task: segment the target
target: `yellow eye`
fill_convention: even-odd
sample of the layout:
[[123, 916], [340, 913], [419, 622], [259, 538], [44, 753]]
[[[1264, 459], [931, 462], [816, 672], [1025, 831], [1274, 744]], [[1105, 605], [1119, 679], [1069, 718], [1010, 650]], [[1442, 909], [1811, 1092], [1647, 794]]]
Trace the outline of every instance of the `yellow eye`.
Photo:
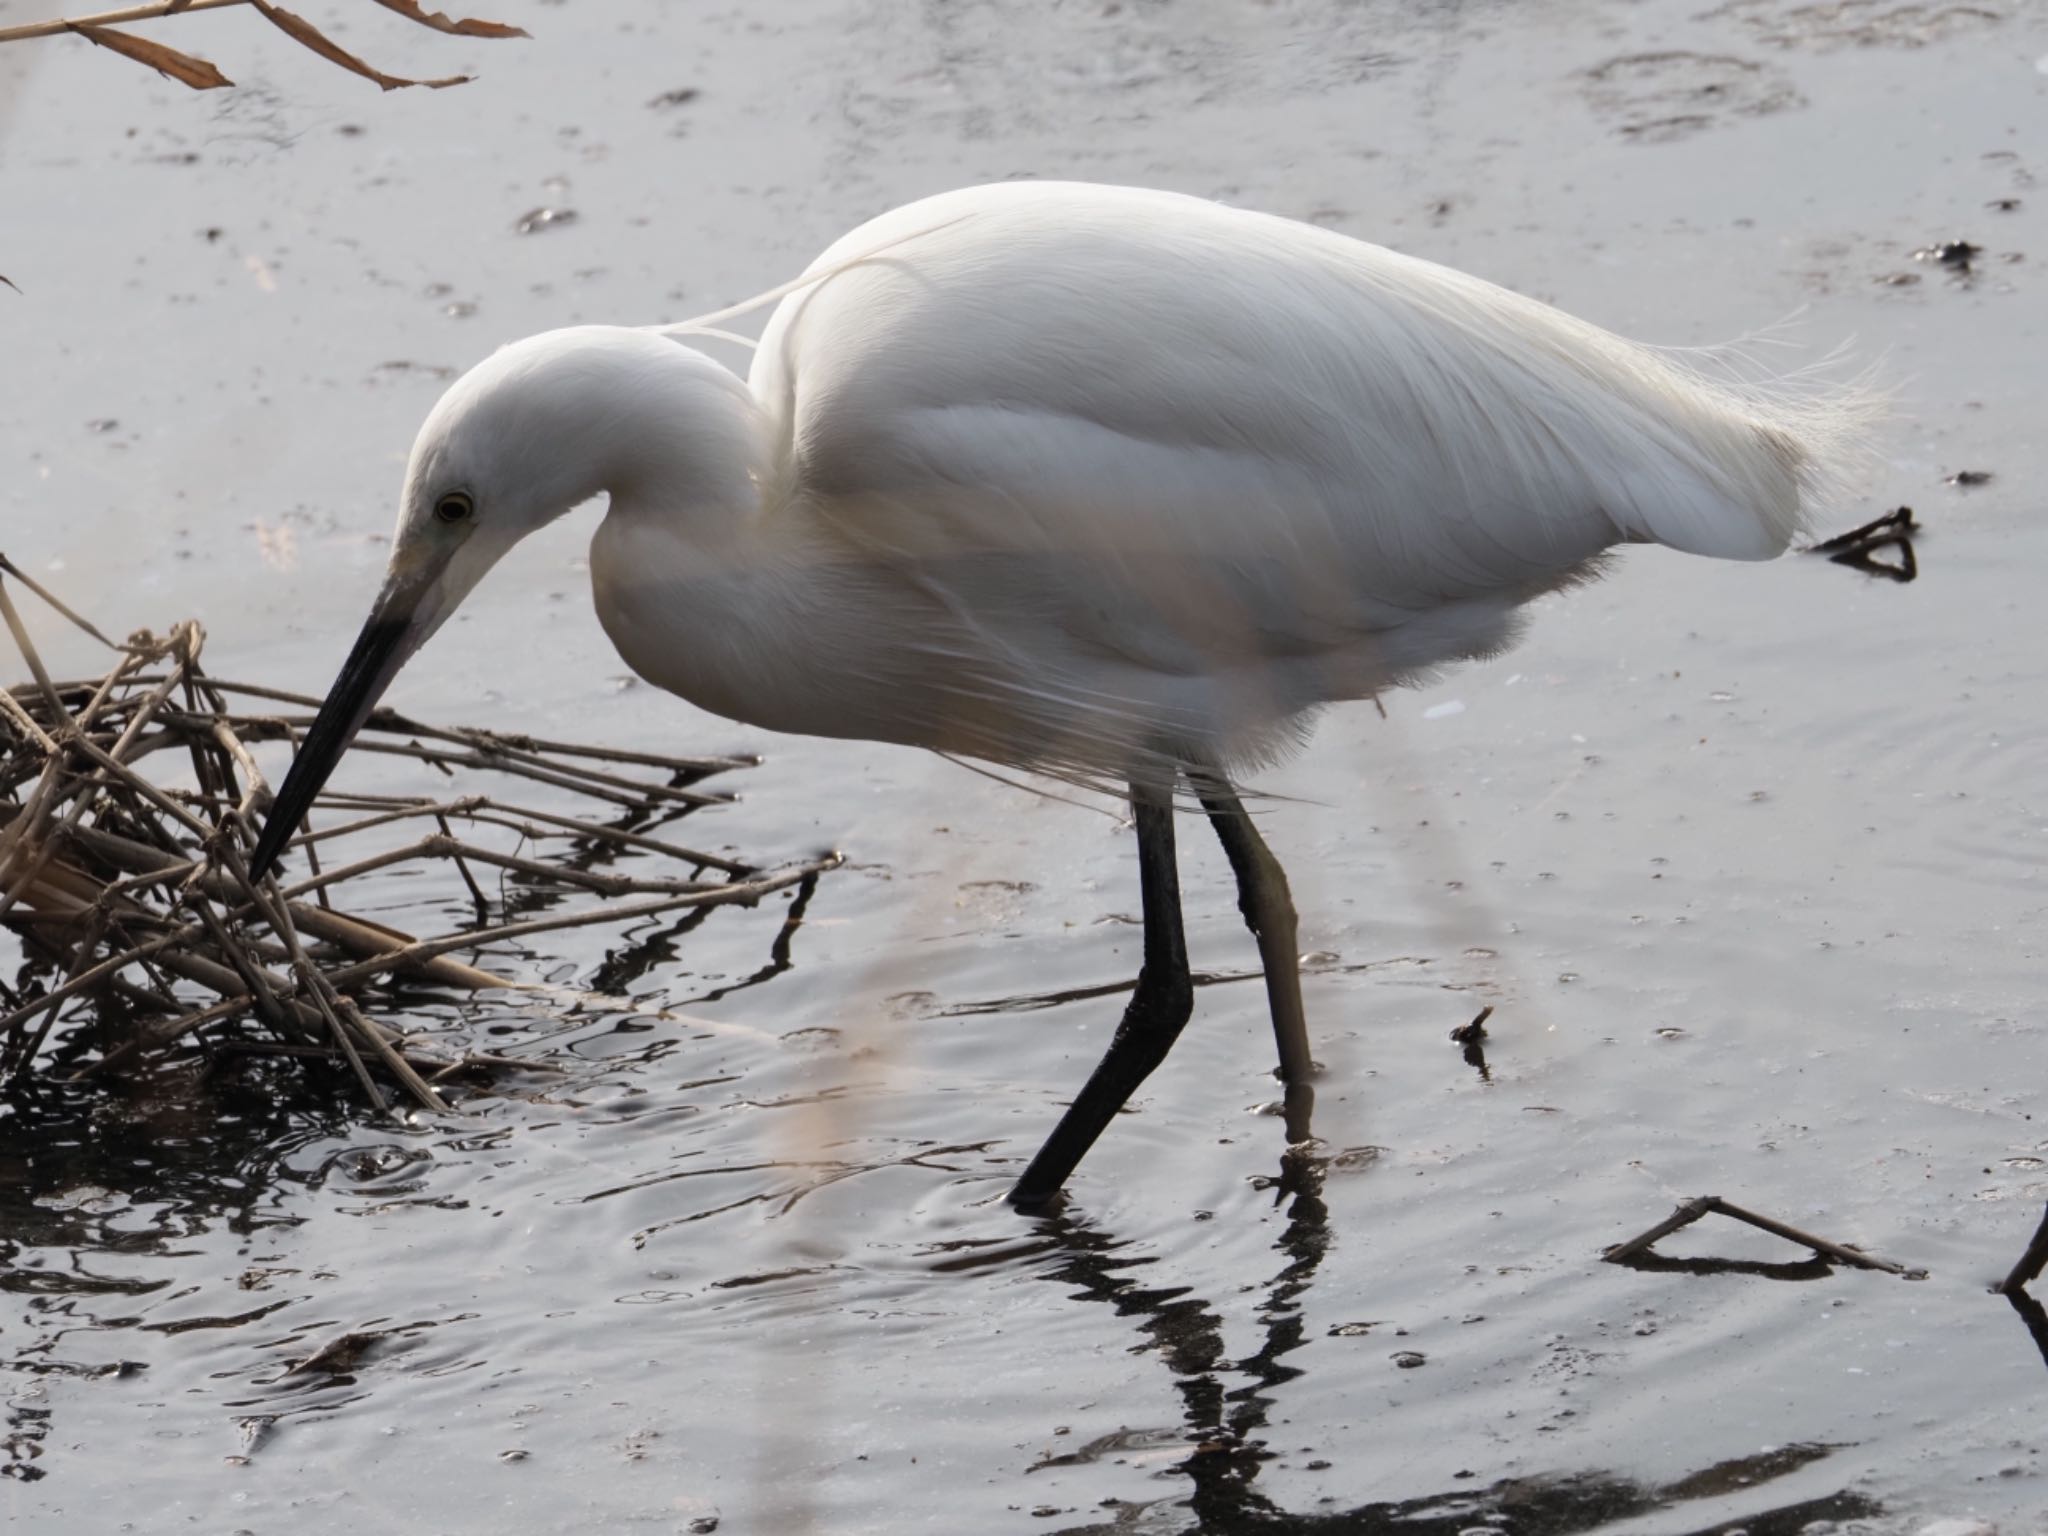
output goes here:
[[474, 515], [474, 505], [468, 493], [457, 491], [446, 494], [437, 501], [434, 508], [434, 515], [437, 520], [448, 524], [461, 523]]

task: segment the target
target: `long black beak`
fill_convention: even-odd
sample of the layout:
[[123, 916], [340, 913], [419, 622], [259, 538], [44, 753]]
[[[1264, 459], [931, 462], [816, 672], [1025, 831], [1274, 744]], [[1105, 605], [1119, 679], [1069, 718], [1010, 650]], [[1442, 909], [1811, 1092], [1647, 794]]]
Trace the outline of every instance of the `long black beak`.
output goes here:
[[381, 599], [357, 640], [291, 766], [258, 839], [249, 868], [251, 880], [260, 880], [300, 825], [306, 811], [401, 666], [425, 636], [419, 615], [396, 616], [398, 604]]

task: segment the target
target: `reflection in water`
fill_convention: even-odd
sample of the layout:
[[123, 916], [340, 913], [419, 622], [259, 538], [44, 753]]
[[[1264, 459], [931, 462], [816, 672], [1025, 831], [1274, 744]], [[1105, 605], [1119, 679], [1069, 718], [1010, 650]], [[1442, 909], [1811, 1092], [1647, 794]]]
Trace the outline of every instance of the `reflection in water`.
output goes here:
[[2024, 1289], [2012, 1289], [2003, 1293], [2026, 1327], [2029, 1335], [2042, 1357], [2044, 1364], [2048, 1364], [2048, 1311], [2041, 1302]]
[[[608, 955], [586, 984], [590, 990], [624, 995], [631, 983], [658, 969], [674, 966], [680, 958], [675, 942], [704, 922], [715, 908], [701, 907], [686, 909], [676, 920], [654, 924], [645, 936]], [[495, 887], [498, 900], [495, 912], [478, 912], [477, 927], [541, 917], [570, 898], [570, 892], [558, 884], [539, 881], [517, 871], [501, 871]], [[572, 836], [550, 847], [549, 861], [566, 870], [596, 874], [616, 872], [614, 867], [636, 856], [634, 848], [609, 838]], [[608, 831], [654, 838], [699, 807], [649, 801], [626, 809], [602, 825]], [[703, 878], [714, 866], [708, 862], [687, 869], [687, 878]], [[683, 788], [693, 777], [678, 772], [671, 779], [671, 787]], [[815, 880], [804, 881], [800, 899], [807, 902]], [[720, 864], [732, 872], [748, 866]], [[451, 931], [460, 931], [461, 924], [451, 923]]]
[[[1121, 1431], [1033, 1465], [1031, 1471], [1171, 1448], [1187, 1453], [1171, 1468], [1187, 1480], [1187, 1491], [1158, 1501], [1118, 1504], [1109, 1519], [1062, 1528], [1062, 1536], [1109, 1536], [1116, 1532], [1186, 1530], [1217, 1536], [1454, 1536], [1474, 1528], [1511, 1530], [1519, 1536], [1578, 1536], [1618, 1521], [1751, 1489], [1820, 1461], [1840, 1447], [1823, 1444], [1790, 1444], [1719, 1463], [1662, 1486], [1597, 1471], [1502, 1479], [1488, 1485], [1418, 1498], [1302, 1513], [1284, 1510], [1257, 1485], [1261, 1466], [1275, 1455], [1262, 1437], [1283, 1387], [1302, 1373], [1286, 1359], [1305, 1344], [1305, 1300], [1334, 1241], [1322, 1195], [1324, 1162], [1294, 1158], [1273, 1186], [1288, 1206], [1288, 1221], [1274, 1244], [1282, 1263], [1266, 1285], [1257, 1315], [1265, 1334], [1259, 1350], [1238, 1360], [1226, 1359], [1220, 1311], [1184, 1286], [1144, 1286], [1136, 1272], [1156, 1263], [1077, 1214], [1061, 1211], [1041, 1217], [1037, 1226], [1059, 1255], [1043, 1277], [1073, 1288], [1073, 1299], [1107, 1302], [1120, 1317], [1134, 1318], [1146, 1345], [1172, 1371], [1184, 1411], [1180, 1427]], [[1747, 1536], [1797, 1536], [1810, 1522], [1875, 1517], [1882, 1508], [1864, 1495], [1843, 1491], [1742, 1518]], [[1824, 1260], [1806, 1265], [1719, 1265], [1728, 1269], [1765, 1273], [1815, 1268], [1809, 1278], [1829, 1272]], [[1659, 1260], [1642, 1268], [1686, 1268], [1699, 1261]], [[1230, 1375], [1250, 1378], [1238, 1386], [1225, 1385]]]
[[1798, 1282], [1818, 1280], [1833, 1274], [1835, 1266], [1832, 1261], [1818, 1254], [1796, 1261], [1772, 1261], [1695, 1257], [1673, 1257], [1646, 1251], [1608, 1261], [1626, 1268], [1648, 1273], [1676, 1273], [1700, 1275], [1742, 1274], [1777, 1280]]
[[[0, 1300], [11, 1345], [0, 1365], [6, 1387], [4, 1435], [0, 1435], [0, 1476], [35, 1481], [54, 1410], [45, 1387], [50, 1378], [123, 1378], [147, 1369], [120, 1339], [249, 1324], [278, 1306], [257, 1296], [230, 1316], [151, 1317], [152, 1309], [177, 1303], [170, 1264], [211, 1229], [247, 1236], [304, 1219], [286, 1212], [293, 1191], [282, 1172], [297, 1150], [342, 1128], [349, 1117], [317, 1102], [296, 1072], [271, 1078], [258, 1067], [230, 1075], [210, 1075], [202, 1062], [134, 1081], [108, 1078], [73, 1088], [61, 1080], [88, 1051], [83, 1040], [61, 1044], [51, 1070], [19, 1082], [0, 1098]], [[119, 1274], [140, 1260], [166, 1261], [161, 1279]]]

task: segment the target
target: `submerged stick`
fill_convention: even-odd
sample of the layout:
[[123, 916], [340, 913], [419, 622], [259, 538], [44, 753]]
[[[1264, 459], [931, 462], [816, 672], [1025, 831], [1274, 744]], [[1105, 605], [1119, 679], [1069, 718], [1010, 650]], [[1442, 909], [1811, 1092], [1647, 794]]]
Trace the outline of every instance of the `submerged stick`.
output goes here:
[[2011, 1297], [2016, 1295], [2037, 1278], [2048, 1265], [2048, 1210], [2044, 1210], [2041, 1222], [2022, 1255], [2002, 1282], [1994, 1289]]
[[1912, 1279], [1924, 1278], [1927, 1272], [1900, 1265], [1823, 1238], [1743, 1208], [1712, 1194], [1682, 1201], [1668, 1217], [1636, 1237], [1608, 1249], [1601, 1255], [1605, 1262], [1624, 1264], [1646, 1252], [1657, 1240], [1710, 1214], [1719, 1213], [1805, 1247], [1819, 1255], [1856, 1268], [1879, 1270]]

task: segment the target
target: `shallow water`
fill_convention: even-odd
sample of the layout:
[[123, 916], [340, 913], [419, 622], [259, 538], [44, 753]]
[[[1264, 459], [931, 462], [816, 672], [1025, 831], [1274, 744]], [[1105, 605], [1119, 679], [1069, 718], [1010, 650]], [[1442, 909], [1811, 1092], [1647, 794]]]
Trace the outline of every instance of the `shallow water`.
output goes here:
[[[587, 1009], [558, 1024], [497, 1002], [421, 1007], [420, 1022], [555, 1063], [448, 1118], [372, 1122], [338, 1085], [249, 1070], [0, 1104], [0, 1320], [7, 1510], [25, 1530], [1022, 1531], [1790, 1532], [1817, 1518], [1886, 1533], [1958, 1516], [2044, 1530], [2041, 1336], [1987, 1287], [2023, 1247], [2048, 1193], [2042, 1042], [2044, 638], [2038, 154], [2048, 23], [2025, 5], [1540, 4], [777, 4], [740, 8], [503, 6], [537, 41], [471, 45], [329, 5], [307, 11], [386, 68], [480, 73], [458, 92], [377, 95], [233, 11], [163, 25], [243, 84], [199, 97], [71, 41], [0, 50], [1, 297], [0, 546], [112, 624], [203, 619], [216, 671], [323, 688], [373, 587], [404, 449], [444, 375], [508, 336], [581, 319], [654, 320], [712, 307], [778, 281], [865, 213], [948, 184], [1019, 174], [1134, 180], [1236, 198], [1453, 262], [1649, 340], [1724, 340], [1802, 308], [1801, 343], [1883, 357], [1900, 406], [1850, 524], [1905, 501], [1928, 526], [1911, 586], [1803, 558], [1752, 569], [1635, 552], [1605, 584], [1546, 601], [1514, 655], [1323, 724], [1314, 752], [1263, 784], [1303, 915], [1328, 1167], [1311, 1192], [1281, 1189], [1264, 1006], [1221, 856], [1191, 827], [1182, 849], [1199, 1013], [1171, 1060], [1085, 1164], [1064, 1217], [1020, 1218], [999, 1197], [1106, 1039], [1137, 953], [1129, 834], [1100, 813], [1023, 795], [916, 753], [760, 736], [622, 682], [583, 595], [587, 513], [519, 552], [396, 688], [407, 712], [682, 750], [763, 750], [740, 803], [687, 818], [692, 838], [764, 857], [846, 848], [792, 931], [778, 903], [689, 930], [561, 939], [528, 961], [536, 974], [687, 1013], [692, 1024]], [[1682, 1263], [1643, 1272], [1599, 1264], [1600, 1250], [1708, 1191], [1930, 1272], [1924, 1281], [1821, 1267], [1765, 1236], [1712, 1220], [1659, 1245]], [[1957, 235], [1986, 248], [1966, 279], [1909, 254]], [[1484, 1079], [1445, 1035], [1492, 1002]], [[579, 217], [516, 233], [543, 206]]]

